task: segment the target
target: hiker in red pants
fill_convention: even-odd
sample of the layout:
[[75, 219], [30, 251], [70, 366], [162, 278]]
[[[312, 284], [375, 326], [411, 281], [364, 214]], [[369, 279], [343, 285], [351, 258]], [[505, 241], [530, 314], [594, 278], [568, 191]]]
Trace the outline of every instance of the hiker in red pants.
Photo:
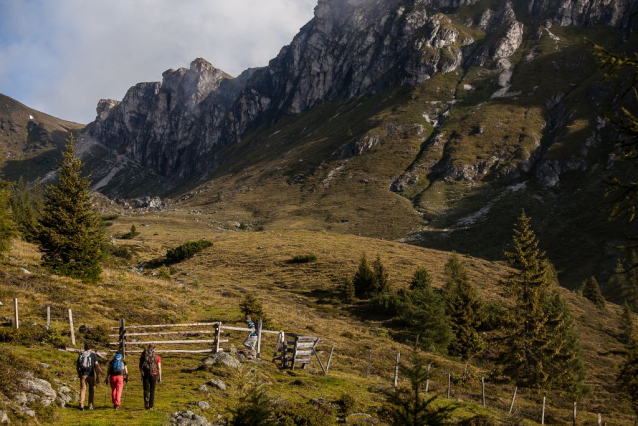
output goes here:
[[109, 363], [106, 377], [105, 384], [110, 383], [112, 402], [115, 410], [118, 410], [121, 404], [121, 399], [123, 387], [125, 382], [128, 382], [128, 372], [126, 364], [123, 359], [122, 354], [118, 351], [111, 362]]

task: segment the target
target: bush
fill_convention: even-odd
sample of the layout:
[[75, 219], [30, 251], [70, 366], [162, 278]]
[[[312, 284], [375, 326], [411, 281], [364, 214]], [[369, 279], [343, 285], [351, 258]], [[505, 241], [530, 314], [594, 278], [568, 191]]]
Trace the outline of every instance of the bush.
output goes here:
[[275, 416], [277, 420], [277, 424], [285, 426], [330, 426], [336, 423], [334, 411], [329, 406], [312, 404], [308, 403], [304, 404], [300, 403], [286, 403], [275, 408]]
[[134, 255], [132, 250], [127, 247], [119, 246], [111, 246], [109, 249], [112, 256], [113, 256], [127, 260], [132, 260]]
[[462, 426], [495, 426], [496, 424], [493, 419], [486, 415], [479, 414], [473, 417], [464, 420], [459, 423]]
[[350, 394], [344, 393], [341, 397], [337, 402], [337, 404], [339, 407], [339, 415], [342, 417], [346, 417], [353, 412], [356, 406], [356, 399], [352, 396]]
[[135, 226], [136, 225], [132, 224], [129, 232], [121, 236], [120, 239], [124, 239], [127, 240], [132, 239], [137, 236], [141, 233], [137, 231]]
[[302, 254], [293, 256], [293, 257], [290, 261], [290, 263], [308, 263], [313, 262], [317, 260], [317, 256], [312, 253], [308, 253], [310, 254]]
[[119, 215], [117, 214], [110, 214], [108, 215], [102, 215], [100, 219], [103, 222], [111, 221], [115, 220], [119, 218]]
[[170, 270], [165, 266], [163, 266], [159, 268], [158, 273], [159, 278], [169, 280], [170, 278]]
[[267, 328], [267, 324], [270, 325], [270, 323], [261, 303], [253, 294], [248, 293], [240, 303], [239, 307], [244, 316], [247, 315], [251, 315], [253, 321], [257, 324], [260, 317], [263, 322], [262, 324], [264, 328]]
[[44, 342], [50, 344], [55, 347], [65, 347], [65, 339], [60, 330], [55, 327], [52, 327], [47, 331], [45, 327], [40, 325], [22, 324], [18, 330], [12, 328], [0, 327], [0, 342], [12, 343], [15, 344], [28, 346]]
[[188, 242], [177, 247], [167, 251], [166, 256], [167, 260], [174, 263], [179, 262], [192, 257], [196, 254], [213, 245], [213, 243], [207, 240], [201, 240], [195, 241]]
[[409, 301], [405, 292], [400, 291], [396, 293], [387, 293], [376, 295], [372, 301], [372, 305], [375, 312], [379, 312], [388, 316], [394, 317], [400, 314], [409, 302]]

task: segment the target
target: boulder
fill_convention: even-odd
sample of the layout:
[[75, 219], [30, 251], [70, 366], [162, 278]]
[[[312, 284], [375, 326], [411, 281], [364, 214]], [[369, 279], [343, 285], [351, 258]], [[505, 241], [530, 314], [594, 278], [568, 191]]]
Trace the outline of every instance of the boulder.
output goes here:
[[209, 403], [205, 401], [199, 401], [198, 403], [197, 401], [197, 405], [200, 409], [204, 410], [208, 410], [210, 407]]
[[33, 377], [29, 375], [27, 378], [19, 380], [19, 384], [23, 389], [28, 403], [30, 404], [36, 402], [40, 403], [44, 406], [48, 406], [55, 401], [58, 396], [57, 394], [48, 381]]
[[202, 385], [197, 389], [201, 392], [208, 392], [208, 387], [204, 384], [205, 385]]
[[227, 389], [227, 387], [225, 383], [220, 379], [212, 379], [206, 384], [213, 387], [223, 391]]
[[11, 424], [11, 422], [8, 416], [8, 414], [4, 411], [0, 410], [0, 424]]
[[194, 414], [192, 411], [188, 411], [184, 412], [174, 412], [169, 420], [169, 425], [174, 426], [211, 426], [211, 424], [205, 417]]
[[203, 365], [206, 366], [222, 365], [228, 367], [230, 367], [235, 369], [240, 367], [240, 363], [235, 357], [228, 353], [224, 352], [219, 352], [215, 354], [208, 357], [203, 361]]

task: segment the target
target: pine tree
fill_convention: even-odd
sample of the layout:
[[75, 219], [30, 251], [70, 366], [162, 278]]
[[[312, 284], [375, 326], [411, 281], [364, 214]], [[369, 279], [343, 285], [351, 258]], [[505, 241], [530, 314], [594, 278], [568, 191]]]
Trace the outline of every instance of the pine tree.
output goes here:
[[585, 281], [582, 285], [581, 290], [583, 296], [594, 303], [598, 308], [603, 309], [605, 306], [605, 298], [601, 295], [600, 287], [595, 277], [591, 276], [590, 278]]
[[432, 284], [432, 279], [428, 271], [425, 267], [417, 269], [414, 275], [410, 285], [410, 290], [423, 289], [427, 288], [431, 288]]
[[562, 368], [565, 361], [577, 367], [578, 363], [578, 342], [573, 329], [573, 321], [568, 307], [556, 293], [557, 279], [553, 267], [544, 253], [538, 247], [539, 243], [531, 227], [530, 218], [523, 212], [514, 229], [513, 251], [505, 253], [509, 262], [516, 270], [507, 277], [504, 283], [509, 292], [515, 298], [515, 306], [511, 313], [504, 343], [504, 371], [520, 385], [535, 388], [549, 389], [555, 386], [577, 390], [582, 380], [582, 374], [577, 372], [567, 377], [556, 372]]
[[4, 184], [0, 181], [0, 253], [9, 251], [11, 239], [17, 235], [17, 231], [16, 226], [12, 218], [12, 213], [9, 207], [9, 199], [10, 193], [8, 185]]
[[613, 300], [620, 303], [627, 301], [628, 289], [628, 279], [622, 259], [618, 259], [615, 267], [606, 285], [606, 294], [610, 296], [612, 301]]
[[477, 330], [481, 323], [482, 309], [482, 302], [478, 293], [471, 283], [464, 268], [457, 255], [453, 254], [450, 258], [445, 268], [447, 279], [444, 289], [446, 308], [454, 336], [449, 346], [450, 355], [459, 356], [465, 360], [483, 351], [485, 344]]
[[386, 393], [387, 402], [383, 410], [384, 416], [390, 425], [413, 426], [435, 426], [452, 424], [449, 420], [456, 407], [452, 406], [433, 408], [437, 396], [427, 397], [423, 395], [425, 384], [430, 377], [425, 361], [419, 354], [416, 346], [410, 355], [408, 365], [400, 365], [401, 375], [409, 380], [410, 384], [408, 388], [400, 387]]
[[244, 316], [251, 315], [252, 319], [256, 324], [260, 318], [262, 321], [262, 325], [265, 329], [267, 325], [270, 325], [270, 320], [265, 312], [263, 306], [259, 300], [251, 293], [247, 293], [242, 300], [239, 305], [241, 311]]
[[46, 196], [40, 221], [41, 231], [39, 238], [40, 250], [43, 254], [43, 265], [55, 273], [94, 282], [98, 281], [101, 271], [100, 261], [104, 258], [103, 246], [104, 237], [98, 216], [93, 209], [88, 179], [80, 175], [82, 163], [77, 157], [74, 137], [70, 135], [63, 156], [58, 184], [47, 185]]
[[373, 296], [376, 287], [375, 278], [375, 273], [371, 267], [367, 260], [366, 254], [364, 253], [361, 258], [357, 271], [352, 278], [355, 289], [355, 294], [357, 298], [363, 299], [367, 299]]
[[346, 277], [343, 282], [341, 291], [344, 302], [349, 303], [353, 303], [356, 297], [355, 293], [355, 289], [353, 281], [351, 277]]
[[397, 323], [413, 328], [419, 336], [419, 347], [425, 350], [445, 353], [452, 338], [452, 331], [445, 310], [445, 305], [441, 296], [431, 287], [428, 271], [423, 268], [416, 271], [411, 284], [412, 291], [405, 292], [404, 302], [401, 311], [395, 319]]
[[14, 221], [15, 221], [19, 231], [25, 241], [33, 243], [37, 242], [37, 238], [40, 232], [37, 217], [37, 211], [41, 202], [41, 197], [36, 192], [40, 186], [34, 186], [33, 190], [24, 180], [21, 176], [18, 181], [13, 187], [11, 194], [10, 203], [13, 214]]
[[373, 296], [390, 293], [390, 287], [389, 274], [386, 267], [383, 264], [378, 253], [376, 258], [372, 264], [372, 268], [374, 272], [374, 285]]
[[622, 389], [627, 396], [635, 413], [638, 415], [638, 346], [634, 345], [633, 347], [628, 348], [626, 360], [622, 366], [618, 379]]
[[247, 372], [245, 388], [239, 398], [237, 406], [231, 410], [232, 418], [230, 422], [230, 426], [275, 426], [277, 423], [274, 418], [271, 399], [268, 395], [263, 385], [258, 383], [255, 370]]

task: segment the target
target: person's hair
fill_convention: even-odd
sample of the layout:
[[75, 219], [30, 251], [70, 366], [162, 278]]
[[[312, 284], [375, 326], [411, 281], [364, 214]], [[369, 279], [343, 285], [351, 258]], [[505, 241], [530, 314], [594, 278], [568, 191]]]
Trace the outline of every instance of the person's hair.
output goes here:
[[149, 350], [153, 350], [154, 352], [155, 348], [155, 345], [153, 344], [149, 344], [147, 348]]
[[92, 349], [92, 345], [88, 341], [84, 343], [84, 349], [85, 351], [88, 350]]

